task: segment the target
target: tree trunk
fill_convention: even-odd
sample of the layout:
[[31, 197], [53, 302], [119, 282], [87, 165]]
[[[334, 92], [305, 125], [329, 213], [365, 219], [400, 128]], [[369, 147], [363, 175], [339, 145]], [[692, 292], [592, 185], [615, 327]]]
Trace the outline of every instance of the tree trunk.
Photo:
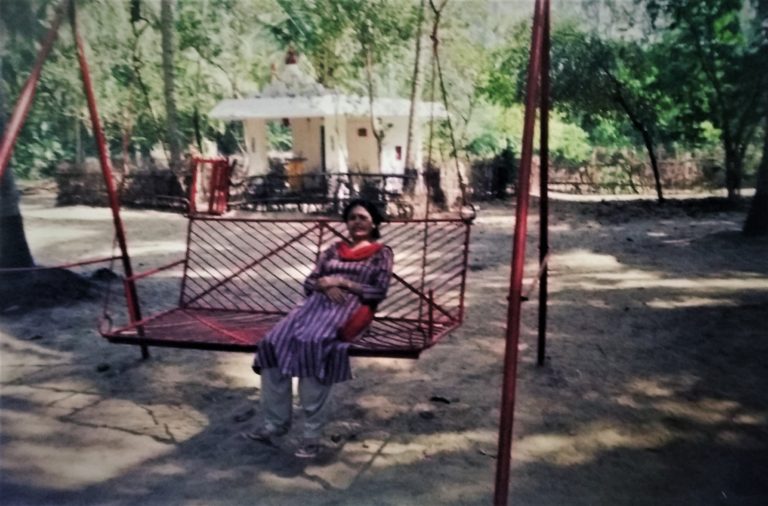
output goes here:
[[662, 203], [664, 200], [661, 183], [657, 157], [655, 151], [653, 139], [651, 133], [644, 123], [635, 113], [623, 95], [620, 81], [615, 77], [605, 68], [604, 71], [614, 83], [615, 98], [627, 115], [632, 125], [642, 136], [650, 161], [654, 177], [658, 203]]
[[173, 7], [173, 0], [161, 0], [161, 40], [164, 95], [166, 108], [166, 135], [168, 139], [170, 154], [169, 164], [172, 171], [177, 172], [181, 166], [181, 149], [179, 137], [179, 130], [176, 104], [174, 96], [175, 87], [174, 82], [174, 43], [173, 38], [174, 30]]
[[414, 67], [412, 76], [410, 100], [411, 99], [408, 123], [406, 148], [405, 157], [405, 167], [408, 169], [415, 169], [415, 158], [412, 151], [413, 137], [413, 127], [416, 110], [416, 105], [417, 101], [420, 97], [421, 83], [420, 75], [421, 45], [422, 26], [424, 17], [425, 0], [421, 0], [419, 8], [418, 20], [416, 36], [416, 43]]
[[742, 168], [743, 160], [738, 156], [738, 151], [730, 142], [726, 141], [724, 146], [725, 150], [725, 181], [728, 201], [734, 202], [740, 195]]
[[744, 234], [751, 236], [768, 235], [768, 115], [765, 122], [762, 158], [758, 171], [755, 192], [743, 229]]
[[27, 243], [22, 216], [19, 209], [19, 199], [12, 169], [9, 165], [6, 169], [0, 182], [0, 268], [8, 268], [31, 267], [34, 263]]
[[657, 195], [657, 199], [660, 203], [664, 201], [664, 196], [663, 196], [657, 157], [655, 151], [653, 142], [650, 133], [644, 126], [641, 131], [644, 141], [651, 163]]
[[377, 144], [377, 153], [378, 173], [382, 173], [382, 144], [384, 133], [376, 127], [376, 119], [374, 111], [375, 91], [373, 77], [373, 56], [370, 48], [364, 48], [366, 55], [366, 63], [365, 67], [366, 73], [369, 104], [371, 129]]
[[[0, 268], [32, 267], [34, 263], [28, 245], [19, 206], [19, 198], [12, 167], [8, 164], [0, 182]], [[0, 85], [0, 131], [5, 132], [5, 113], [6, 109], [5, 96], [2, 85]], [[2, 54], [0, 54], [0, 84], [2, 81]]]

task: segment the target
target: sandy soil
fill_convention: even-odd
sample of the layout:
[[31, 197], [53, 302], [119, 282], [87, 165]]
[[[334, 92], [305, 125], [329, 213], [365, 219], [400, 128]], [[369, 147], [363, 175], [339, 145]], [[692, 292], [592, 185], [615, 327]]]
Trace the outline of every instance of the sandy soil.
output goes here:
[[[337, 388], [335, 415], [322, 457], [311, 464], [293, 458], [294, 436], [272, 449], [237, 437], [259, 419], [257, 380], [247, 355], [152, 348], [152, 360], [142, 361], [136, 348], [107, 344], [95, 332], [102, 300], [84, 300], [25, 313], [12, 309], [0, 314], [0, 444], [0, 494], [3, 504], [154, 505], [476, 505], [492, 503], [513, 215], [511, 208], [484, 206], [473, 232], [466, 324], [417, 361], [355, 359], [356, 379]], [[768, 241], [744, 239], [738, 232], [744, 216], [712, 201], [677, 201], [660, 208], [649, 201], [588, 202], [576, 200], [553, 202], [548, 359], [544, 368], [535, 367], [536, 302], [524, 306], [510, 498], [517, 505], [768, 505]], [[27, 195], [23, 209], [29, 240], [38, 264], [52, 264], [110, 254], [112, 233], [108, 211], [83, 207], [53, 208], [50, 194]], [[183, 250], [184, 218], [166, 212], [125, 210], [124, 215], [137, 270], [157, 266], [179, 257]], [[142, 296], [149, 306], [173, 299], [173, 288], [159, 283]], [[535, 273], [537, 216], [531, 216], [528, 275]]]

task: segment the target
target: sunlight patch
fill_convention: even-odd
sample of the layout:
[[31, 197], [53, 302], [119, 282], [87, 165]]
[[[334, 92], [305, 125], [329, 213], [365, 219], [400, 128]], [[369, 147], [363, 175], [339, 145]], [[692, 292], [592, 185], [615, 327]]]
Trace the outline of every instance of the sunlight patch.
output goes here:
[[0, 413], [4, 436], [8, 440], [3, 446], [3, 458], [0, 462], [0, 469], [15, 482], [33, 487], [37, 486], [62, 490], [81, 488], [110, 480], [123, 475], [142, 463], [173, 451], [174, 447], [145, 436], [102, 426], [91, 426], [66, 423], [43, 414], [35, 414], [6, 410]]
[[644, 449], [660, 447], [670, 442], [674, 436], [662, 426], [638, 428], [634, 431], [597, 425], [592, 427], [587, 426], [573, 436], [562, 434], [538, 434], [522, 438], [516, 445], [519, 461], [527, 462], [544, 461], [563, 466], [580, 465], [593, 460], [601, 453], [608, 452], [623, 448], [636, 449]]
[[739, 305], [735, 301], [691, 296], [674, 299], [667, 299], [665, 300], [656, 298], [651, 300], [646, 303], [647, 306], [657, 309], [684, 308], [693, 307], [705, 307], [722, 306], [734, 307]]

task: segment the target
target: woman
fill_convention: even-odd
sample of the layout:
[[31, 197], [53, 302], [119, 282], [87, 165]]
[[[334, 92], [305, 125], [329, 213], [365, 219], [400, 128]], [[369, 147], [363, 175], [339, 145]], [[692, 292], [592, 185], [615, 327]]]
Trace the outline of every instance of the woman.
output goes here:
[[322, 430], [327, 420], [328, 402], [332, 384], [351, 379], [348, 351], [351, 342], [365, 330], [372, 320], [376, 307], [386, 296], [393, 265], [393, 250], [377, 241], [382, 217], [375, 205], [363, 200], [354, 200], [343, 209], [343, 216], [349, 235], [348, 242], [339, 241], [322, 253], [315, 268], [303, 284], [307, 298], [301, 306], [293, 310], [272, 329], [260, 343], [254, 362], [254, 369], [262, 378], [261, 403], [264, 416], [263, 427], [244, 436], [271, 444], [271, 439], [288, 433], [292, 417], [291, 377], [299, 377], [299, 397], [305, 415], [304, 440], [295, 456], [310, 459], [318, 454]]

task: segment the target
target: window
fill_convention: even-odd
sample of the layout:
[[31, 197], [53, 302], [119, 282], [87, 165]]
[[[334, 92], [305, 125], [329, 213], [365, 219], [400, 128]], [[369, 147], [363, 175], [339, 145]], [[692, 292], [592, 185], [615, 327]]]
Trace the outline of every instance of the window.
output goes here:
[[357, 133], [359, 137], [367, 137], [367, 129], [365, 128], [358, 128]]
[[396, 160], [402, 160], [402, 146], [395, 146], [395, 156]]

